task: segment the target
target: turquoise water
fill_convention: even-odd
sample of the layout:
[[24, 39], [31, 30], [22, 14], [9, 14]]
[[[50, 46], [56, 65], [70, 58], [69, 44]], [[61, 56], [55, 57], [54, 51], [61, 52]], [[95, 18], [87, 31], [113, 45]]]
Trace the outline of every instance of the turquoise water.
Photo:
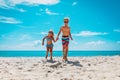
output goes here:
[[[45, 51], [0, 51], [0, 57], [44, 57], [46, 53]], [[69, 51], [68, 54], [68, 56], [72, 57], [73, 55], [73, 57], [82, 56], [110, 56], [119, 55], [120, 57], [120, 51]], [[57, 57], [58, 56], [62, 56], [62, 52], [60, 51], [53, 51], [53, 56]]]

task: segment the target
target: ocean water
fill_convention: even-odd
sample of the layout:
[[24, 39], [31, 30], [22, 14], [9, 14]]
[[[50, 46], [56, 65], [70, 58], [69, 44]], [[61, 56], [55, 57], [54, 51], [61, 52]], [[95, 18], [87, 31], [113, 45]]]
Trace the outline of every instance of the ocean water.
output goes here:
[[[46, 55], [46, 51], [0, 51], [0, 57], [44, 57]], [[69, 51], [68, 54], [69, 57], [73, 57], [84, 56], [112, 56], [119, 55], [120, 57], [120, 51]], [[53, 57], [59, 57], [63, 55], [62, 52], [63, 51], [53, 51]]]

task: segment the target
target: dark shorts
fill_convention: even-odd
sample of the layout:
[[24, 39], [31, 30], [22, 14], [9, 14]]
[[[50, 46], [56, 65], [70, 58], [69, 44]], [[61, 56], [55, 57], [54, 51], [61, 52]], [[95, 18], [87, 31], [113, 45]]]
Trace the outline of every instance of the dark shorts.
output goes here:
[[62, 37], [62, 43], [63, 47], [64, 45], [68, 45], [69, 43], [69, 37]]

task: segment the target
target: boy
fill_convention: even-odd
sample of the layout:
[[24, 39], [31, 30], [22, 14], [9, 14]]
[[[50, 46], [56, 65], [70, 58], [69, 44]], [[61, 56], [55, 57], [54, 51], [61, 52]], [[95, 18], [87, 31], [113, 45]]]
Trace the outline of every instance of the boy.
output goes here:
[[61, 27], [56, 39], [57, 41], [59, 37], [59, 36], [61, 33], [62, 31], [62, 39], [63, 53], [63, 60], [66, 61], [67, 61], [68, 47], [69, 43], [69, 39], [70, 37], [72, 41], [73, 40], [70, 32], [70, 27], [68, 25], [69, 19], [68, 18], [64, 18], [64, 26]]

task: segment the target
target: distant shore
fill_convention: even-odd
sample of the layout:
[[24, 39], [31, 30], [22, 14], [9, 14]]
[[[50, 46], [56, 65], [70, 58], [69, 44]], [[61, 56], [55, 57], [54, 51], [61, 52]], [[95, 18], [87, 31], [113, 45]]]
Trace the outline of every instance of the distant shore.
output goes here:
[[48, 60], [47, 61], [43, 58], [45, 57], [0, 57], [0, 80], [120, 80], [120, 56], [97, 56], [93, 57], [68, 57], [68, 62], [62, 62], [62, 58], [60, 57], [53, 57], [53, 61], [50, 61], [48, 56]]

